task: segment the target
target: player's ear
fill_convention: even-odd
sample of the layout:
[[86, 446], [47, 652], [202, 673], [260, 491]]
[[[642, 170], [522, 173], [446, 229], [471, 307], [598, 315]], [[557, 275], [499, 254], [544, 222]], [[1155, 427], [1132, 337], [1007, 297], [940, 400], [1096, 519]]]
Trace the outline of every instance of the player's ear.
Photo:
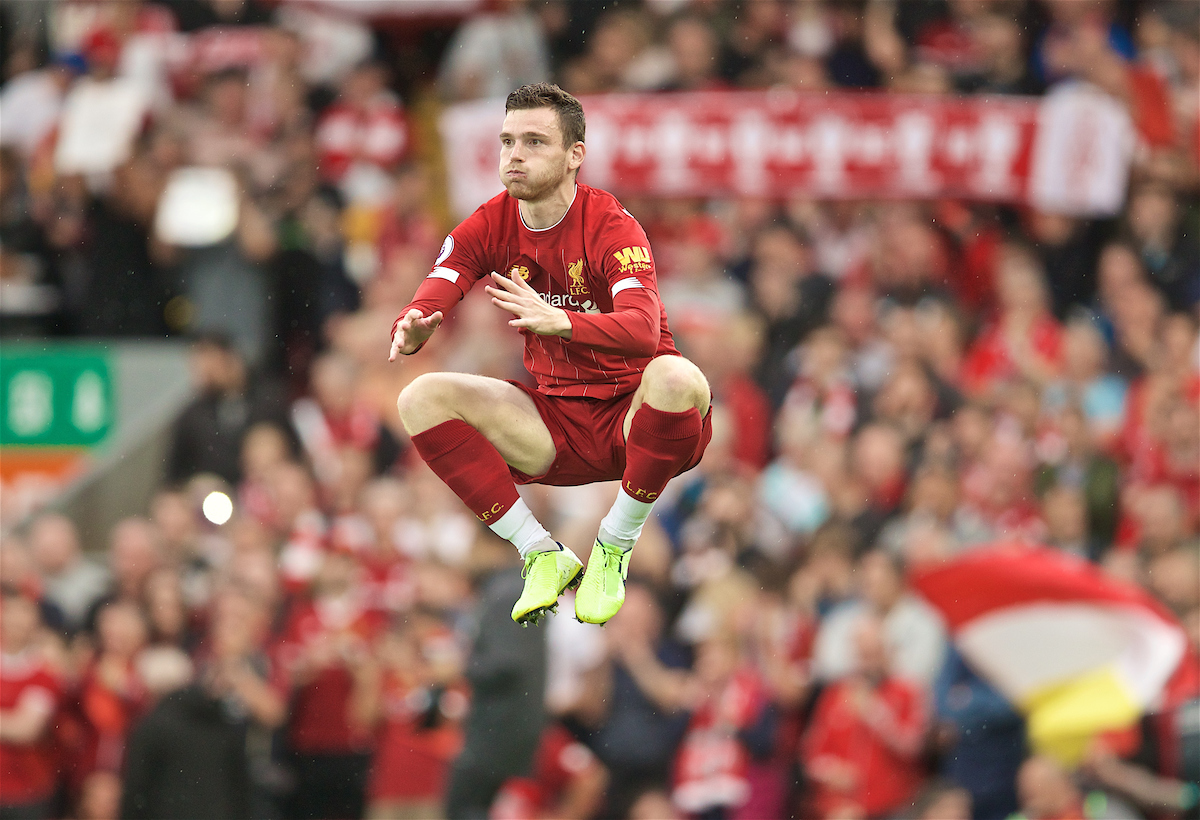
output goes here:
[[586, 152], [586, 145], [581, 141], [576, 141], [568, 151], [568, 166], [569, 170], [575, 170], [580, 167], [584, 159]]

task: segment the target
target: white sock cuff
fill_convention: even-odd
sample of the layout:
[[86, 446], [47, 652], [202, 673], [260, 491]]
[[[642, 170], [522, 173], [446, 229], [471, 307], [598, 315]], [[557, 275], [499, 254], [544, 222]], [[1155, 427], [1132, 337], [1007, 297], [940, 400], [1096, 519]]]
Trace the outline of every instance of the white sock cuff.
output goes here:
[[537, 520], [523, 499], [519, 500], [496, 521], [488, 525], [493, 532], [514, 544], [523, 557], [545, 541], [552, 541], [550, 534]]
[[601, 532], [612, 541], [611, 545], [630, 550], [640, 537], [645, 523], [655, 503], [636, 500], [620, 489], [612, 508], [600, 523]]

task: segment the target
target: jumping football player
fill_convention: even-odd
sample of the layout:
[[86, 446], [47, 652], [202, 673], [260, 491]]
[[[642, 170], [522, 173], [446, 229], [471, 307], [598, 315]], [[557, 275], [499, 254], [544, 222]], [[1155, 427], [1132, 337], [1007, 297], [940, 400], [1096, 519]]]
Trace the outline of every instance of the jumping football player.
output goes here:
[[[448, 235], [431, 271], [393, 325], [390, 358], [415, 353], [437, 329], [446, 313], [482, 278], [495, 306], [513, 315], [508, 323], [524, 335], [524, 361], [538, 388], [471, 374], [429, 373], [416, 378], [398, 397], [399, 416], [418, 453], [482, 522], [516, 546], [525, 562], [523, 592], [511, 613], [516, 623], [537, 623], [567, 588], [580, 584], [574, 610], [579, 621], [604, 625], [621, 607], [630, 556], [654, 503], [671, 478], [697, 465], [711, 437], [710, 388], [701, 370], [677, 352], [657, 290], [654, 261], [643, 229], [611, 194], [575, 181], [586, 154], [584, 113], [579, 101], [553, 84], [524, 85], [508, 96], [500, 140], [499, 176], [506, 190], [482, 205]], [[581, 582], [582, 563], [571, 550], [554, 541], [517, 493], [515, 483], [575, 485], [621, 479], [615, 503], [603, 519]]]

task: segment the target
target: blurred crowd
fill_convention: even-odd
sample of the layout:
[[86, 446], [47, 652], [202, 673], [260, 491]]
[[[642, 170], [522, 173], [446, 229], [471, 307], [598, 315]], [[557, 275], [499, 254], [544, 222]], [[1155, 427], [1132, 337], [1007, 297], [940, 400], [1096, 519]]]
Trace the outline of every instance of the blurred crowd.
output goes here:
[[[6, 337], [189, 337], [196, 397], [176, 421], [162, 485], [147, 509], [116, 524], [105, 543], [81, 543], [76, 522], [49, 510], [17, 530], [5, 521], [0, 559], [0, 818], [429, 818], [443, 815], [453, 761], [510, 757], [507, 735], [480, 746], [469, 725], [486, 693], [520, 680], [544, 684], [544, 709], [509, 718], [541, 732], [533, 764], [490, 796], [492, 818], [965, 818], [1200, 817], [1200, 668], [1182, 663], [1155, 710], [1123, 738], [1100, 738], [1074, 768], [1029, 748], [1021, 714], [956, 653], [938, 614], [908, 588], [907, 568], [1002, 540], [1051, 546], [1149, 592], [1181, 621], [1194, 654], [1200, 647], [1200, 135], [1200, 10], [1194, 3], [1078, 0], [696, 0], [485, 2], [462, 19], [358, 20], [321, 4], [243, 0], [68, 0], [0, 5], [0, 297]], [[633, 556], [626, 606], [603, 631], [560, 615], [537, 629], [500, 634], [522, 652], [485, 656], [487, 585], [518, 563], [516, 551], [484, 529], [412, 452], [394, 408], [399, 390], [421, 373], [443, 369], [522, 379], [521, 342], [485, 297], [471, 293], [421, 354], [387, 364], [389, 326], [428, 270], [448, 229], [435, 122], [438, 105], [498, 94], [547, 78], [578, 94], [753, 88], [1035, 95], [1060, 82], [1091, 82], [1127, 104], [1140, 134], [1125, 209], [1106, 220], [976, 203], [623, 199], [648, 232], [675, 340], [713, 385], [714, 438], [701, 465], [670, 484]], [[522, 488], [539, 519], [576, 551], [588, 543], [618, 488]], [[216, 171], [222, 196], [196, 187], [195, 170]], [[172, 203], [201, 196], [212, 225]], [[405, 68], [416, 53], [429, 58], [425, 74]]]

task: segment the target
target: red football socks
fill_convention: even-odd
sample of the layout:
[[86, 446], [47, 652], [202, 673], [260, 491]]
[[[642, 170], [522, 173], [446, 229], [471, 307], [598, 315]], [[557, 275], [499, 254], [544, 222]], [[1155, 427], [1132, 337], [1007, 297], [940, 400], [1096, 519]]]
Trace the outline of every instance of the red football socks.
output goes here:
[[461, 420], [449, 420], [413, 436], [412, 441], [416, 450], [439, 478], [450, 487], [481, 521], [490, 525], [520, 499], [507, 464], [492, 444], [474, 428]]
[[622, 479], [622, 490], [633, 499], [644, 502], [654, 502], [671, 478], [675, 476], [694, 454], [702, 432], [702, 419], [698, 410], [693, 408], [683, 412], [667, 412], [643, 404], [634, 415], [626, 446], [626, 465]]

